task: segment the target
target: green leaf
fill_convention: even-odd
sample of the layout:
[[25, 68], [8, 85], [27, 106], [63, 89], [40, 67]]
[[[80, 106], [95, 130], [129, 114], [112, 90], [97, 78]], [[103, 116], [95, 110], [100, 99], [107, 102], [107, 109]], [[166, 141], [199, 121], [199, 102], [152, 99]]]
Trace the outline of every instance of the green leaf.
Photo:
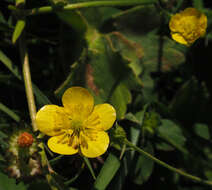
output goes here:
[[33, 83], [32, 82], [33, 93], [34, 91], [35, 95], [37, 101], [40, 107], [41, 106], [48, 104], [51, 104], [51, 102], [43, 92]]
[[26, 23], [25, 20], [18, 20], [16, 24], [15, 29], [12, 36], [12, 43], [15, 43], [20, 36], [24, 28]]
[[116, 124], [110, 131], [110, 136], [111, 146], [112, 146], [119, 150], [123, 150], [122, 149], [124, 145], [124, 140], [126, 137], [126, 133], [122, 127], [116, 123]]
[[194, 126], [194, 130], [197, 135], [207, 140], [211, 139], [210, 138], [210, 134], [208, 126], [206, 124], [196, 123]]
[[128, 105], [131, 101], [131, 94], [127, 87], [125, 85], [121, 84], [117, 86], [113, 93], [111, 97], [110, 102], [114, 107], [116, 111], [117, 117], [117, 119], [123, 119], [125, 114], [127, 110], [127, 103]]
[[56, 173], [54, 172], [55, 173], [47, 174], [46, 173], [46, 178], [52, 190], [68, 190], [68, 188], [64, 183], [64, 179]]
[[0, 110], [7, 114], [9, 116], [14, 120], [17, 122], [21, 121], [20, 120], [20, 117], [9, 108], [3, 104], [1, 102], [0, 104]]
[[140, 124], [140, 122], [136, 117], [135, 115], [130, 112], [125, 115], [125, 119], [137, 124]]
[[85, 9], [81, 11], [84, 16], [86, 19], [89, 25], [96, 28], [96, 29], [100, 29], [106, 21], [110, 19], [111, 18], [113, 14], [121, 12], [120, 11], [120, 10], [116, 8], [112, 7], [104, 7], [92, 8], [92, 7], [88, 9]]
[[204, 7], [203, 0], [193, 0], [193, 7], [194, 7], [199, 10], [202, 10]]
[[7, 23], [1, 11], [0, 13], [0, 21], [1, 25], [2, 23], [6, 24]]
[[61, 99], [62, 96], [66, 89], [72, 86], [77, 85], [83, 85], [83, 81], [84, 82], [81, 77], [84, 73], [84, 72], [86, 65], [85, 60], [86, 56], [85, 53], [85, 49], [84, 49], [81, 54], [80, 58], [74, 63], [71, 66], [70, 70], [71, 70], [69, 74], [66, 78], [66, 79], [54, 92], [57, 98]]
[[18, 184], [16, 184], [16, 180], [12, 178], [8, 178], [8, 176], [2, 173], [0, 173], [0, 189], [3, 190], [27, 190], [27, 186], [22, 182]]
[[[121, 58], [120, 53], [112, 51], [108, 37], [104, 35], [99, 34], [97, 31], [90, 28], [86, 36], [88, 41], [89, 49], [89, 53], [88, 57], [89, 57], [90, 72], [88, 78], [93, 78], [93, 83], [88, 83], [88, 87], [90, 87], [95, 93], [97, 95], [101, 98], [102, 102], [108, 101], [113, 99], [117, 107], [121, 105], [121, 111], [119, 107], [118, 117], [123, 117], [126, 111], [126, 104], [130, 102], [130, 94], [127, 88], [123, 84], [128, 78], [130, 74], [130, 69], [127, 65], [127, 62]], [[124, 102], [116, 102], [117, 97], [121, 97]], [[119, 95], [123, 92], [127, 93], [122, 95]]]
[[173, 146], [183, 152], [187, 153], [187, 152], [184, 147], [186, 140], [186, 138], [184, 136], [180, 127], [172, 121], [164, 119], [160, 121], [162, 122], [161, 124], [158, 128], [158, 136], [160, 137]]
[[118, 170], [120, 166], [120, 160], [114, 155], [110, 153], [107, 158], [101, 170], [100, 171], [99, 175], [98, 175], [96, 180], [94, 184], [94, 189], [98, 190], [102, 190], [106, 189], [109, 184], [115, 175]]
[[[153, 171], [154, 166], [154, 162], [151, 160], [142, 155], [139, 155], [138, 159], [135, 165], [136, 165], [134, 172], [133, 170], [134, 175], [133, 180], [136, 184], [140, 185], [147, 181], [151, 175]], [[154, 151], [152, 146], [150, 145], [152, 144], [148, 144], [145, 148], [144, 146], [144, 150], [152, 155], [154, 155]]]
[[[159, 71], [163, 73], [167, 73], [172, 71], [179, 67], [185, 60], [184, 49], [179, 48], [179, 46], [171, 40], [166, 37], [162, 37], [158, 36], [153, 33], [149, 33], [144, 35], [138, 35], [127, 30], [123, 32], [116, 32], [112, 33], [111, 38], [112, 47], [121, 54], [122, 58], [129, 61], [129, 66], [132, 70], [134, 74], [137, 78], [142, 78], [137, 80], [143, 87], [142, 91], [143, 99], [142, 97], [144, 103], [148, 103], [157, 100], [157, 96], [154, 90], [155, 88], [155, 80], [151, 77], [152, 73], [156, 73]], [[160, 48], [159, 43], [162, 39], [163, 46]], [[163, 52], [163, 57], [159, 53], [159, 49]], [[159, 56], [161, 60], [159, 64], [159, 62]]]
[[142, 126], [142, 129], [144, 133], [147, 132], [149, 133], [147, 134], [153, 135], [160, 124], [160, 116], [157, 112], [153, 111], [148, 111], [150, 112], [145, 112], [144, 118]]
[[17, 77], [20, 81], [22, 78], [22, 77], [19, 71], [17, 66], [13, 64], [11, 60], [0, 50], [0, 61], [13, 73], [15, 77]]
[[[16, 77], [20, 80], [23, 81], [22, 76], [16, 65], [12, 63], [12, 62], [0, 49], [0, 60], [14, 75]], [[47, 104], [51, 104], [51, 102], [39, 89], [36, 85], [32, 83], [33, 90], [37, 99], [38, 102], [40, 106]]]
[[210, 119], [207, 108], [208, 109], [210, 109], [209, 104], [209, 93], [207, 88], [204, 82], [200, 83], [197, 79], [193, 77], [182, 85], [183, 86], [179, 89], [169, 105], [170, 112], [174, 115], [175, 118], [186, 123], [187, 124], [193, 125], [194, 123], [194, 118], [196, 118], [196, 120], [203, 120], [206, 118], [207, 120]]
[[60, 7], [64, 6], [68, 4], [68, 0], [49, 0], [49, 2], [53, 5], [51, 6], [55, 6], [58, 7], [56, 6]]
[[82, 37], [85, 33], [87, 29], [86, 21], [84, 17], [83, 17], [79, 11], [62, 11], [64, 12], [59, 12], [57, 13], [58, 17], [73, 28], [79, 35], [80, 36]]

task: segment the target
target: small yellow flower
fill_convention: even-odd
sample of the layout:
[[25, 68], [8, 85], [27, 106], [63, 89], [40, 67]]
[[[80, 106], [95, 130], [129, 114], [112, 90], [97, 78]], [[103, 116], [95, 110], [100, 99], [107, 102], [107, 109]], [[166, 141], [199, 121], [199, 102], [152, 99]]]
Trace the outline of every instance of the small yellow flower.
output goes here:
[[189, 46], [193, 43], [200, 37], [204, 36], [207, 26], [207, 17], [202, 13], [196, 9], [194, 8], [186, 8], [185, 10], [172, 16], [170, 21], [169, 23], [169, 27], [171, 31], [171, 35], [174, 40], [182, 44]]
[[60, 154], [67, 155], [71, 155], [79, 152], [83, 155], [90, 158], [97, 157], [103, 154], [107, 150], [109, 143], [109, 136], [105, 131], [111, 128], [116, 118], [116, 111], [111, 105], [107, 104], [101, 104], [94, 106], [94, 100], [91, 94], [85, 89], [81, 87], [73, 87], [66, 90], [62, 97], [63, 107], [55, 105], [46, 105], [37, 112], [36, 119], [37, 126], [40, 131], [47, 135], [52, 136], [48, 141], [48, 147], [54, 152]]

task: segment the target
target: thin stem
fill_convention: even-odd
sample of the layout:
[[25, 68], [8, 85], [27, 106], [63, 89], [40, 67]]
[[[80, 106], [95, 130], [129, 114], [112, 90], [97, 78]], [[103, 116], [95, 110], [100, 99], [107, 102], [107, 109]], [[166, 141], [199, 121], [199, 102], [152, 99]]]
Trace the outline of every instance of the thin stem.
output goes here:
[[20, 38], [19, 44], [20, 46], [20, 50], [21, 58], [23, 66], [23, 74], [25, 86], [25, 88], [27, 99], [30, 116], [32, 124], [33, 130], [36, 131], [37, 129], [37, 127], [35, 121], [36, 113], [36, 109], [34, 97], [32, 86], [31, 76], [29, 64], [29, 60], [27, 51], [26, 46], [24, 35], [22, 34]]
[[[124, 0], [126, 1], [120, 0], [115, 0], [117, 1], [111, 0], [107, 0], [109, 1], [98, 1], [86, 2], [69, 4], [60, 9], [56, 9], [50, 6], [40, 7], [41, 8], [36, 8], [29, 10], [24, 10], [26, 11], [25, 14], [26, 16], [30, 15], [34, 15], [48, 13], [55, 11], [66, 11], [78, 9], [85, 8], [94, 7], [113, 6], [132, 6], [148, 4], [152, 4], [157, 2], [157, 0]], [[9, 6], [8, 8], [12, 10], [16, 10], [18, 11], [20, 9], [17, 9], [13, 6]]]
[[166, 163], [158, 159], [150, 154], [146, 152], [140, 148], [136, 146], [126, 139], [125, 138], [125, 143], [132, 148], [141, 154], [145, 156], [153, 161], [166, 168], [169, 169], [169, 170], [179, 174], [196, 182], [202, 183], [207, 185], [212, 186], [212, 181], [206, 180], [204, 180], [196, 176], [194, 176], [178, 169], [174, 167], [169, 165]]

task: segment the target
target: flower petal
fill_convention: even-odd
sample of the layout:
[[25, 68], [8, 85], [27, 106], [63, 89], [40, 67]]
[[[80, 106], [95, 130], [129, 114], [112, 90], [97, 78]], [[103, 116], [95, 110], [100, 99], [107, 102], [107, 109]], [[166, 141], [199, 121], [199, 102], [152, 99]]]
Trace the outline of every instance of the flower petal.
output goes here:
[[70, 138], [68, 138], [68, 136], [63, 137], [65, 136], [63, 135], [58, 135], [60, 136], [55, 136], [50, 138], [47, 143], [49, 148], [50, 148], [50, 150], [56, 153], [64, 155], [72, 155], [78, 152], [78, 146], [75, 146], [73, 145], [79, 142], [76, 142], [78, 138], [73, 137], [74, 143], [69, 144]]
[[201, 37], [205, 35], [207, 26], [207, 19], [206, 15], [202, 14], [201, 15], [199, 19], [199, 27], [200, 35]]
[[116, 112], [114, 108], [109, 104], [100, 104], [95, 106], [93, 111], [92, 113], [85, 122], [84, 125], [87, 128], [94, 129], [99, 130], [97, 129], [103, 130], [107, 130], [112, 127], [113, 124], [116, 119]]
[[185, 40], [181, 34], [177, 33], [172, 33], [171, 35], [174, 40], [180, 43], [185, 45], [189, 45], [189, 43]]
[[94, 104], [94, 100], [92, 96], [85, 88], [79, 87], [74, 87], [67, 89], [63, 95], [62, 100], [63, 104], [65, 108], [69, 113], [72, 118], [79, 120], [85, 119], [92, 112]]
[[101, 131], [89, 130], [91, 131], [86, 134], [86, 131], [80, 133], [80, 142], [81, 140], [80, 147], [81, 153], [85, 156], [90, 158], [94, 158], [99, 156], [105, 153], [108, 147], [109, 143], [109, 138], [107, 133], [103, 131]]
[[207, 26], [207, 19], [206, 15], [205, 15], [196, 9], [194, 8], [186, 8], [185, 10], [172, 16], [169, 23], [169, 27], [171, 31], [172, 38], [178, 42], [185, 45], [189, 46], [193, 44], [197, 39], [205, 35], [206, 30]]
[[39, 110], [36, 115], [36, 123], [39, 130], [43, 133], [47, 135], [52, 136], [58, 135], [62, 133], [62, 129], [68, 128], [70, 125], [70, 121], [69, 121], [64, 108], [56, 105], [46, 105]]

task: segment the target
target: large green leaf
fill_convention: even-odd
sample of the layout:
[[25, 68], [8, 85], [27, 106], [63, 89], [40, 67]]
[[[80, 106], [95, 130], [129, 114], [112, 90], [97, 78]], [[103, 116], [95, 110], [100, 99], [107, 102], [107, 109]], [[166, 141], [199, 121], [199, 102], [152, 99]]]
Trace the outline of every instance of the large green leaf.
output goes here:
[[[123, 95], [124, 104], [130, 103], [130, 93], [127, 88], [120, 84], [127, 79], [130, 72], [130, 68], [128, 67], [127, 62], [122, 59], [119, 53], [113, 52], [111, 48], [108, 40], [106, 36], [100, 34], [95, 30], [89, 29], [91, 30], [87, 33], [87, 37], [89, 52], [89, 63], [91, 72], [89, 73], [93, 80], [93, 84], [89, 85], [90, 88], [95, 91], [96, 95], [99, 95], [103, 101], [108, 101], [113, 99], [112, 103], [120, 93], [120, 91], [126, 93], [126, 97]], [[119, 115], [122, 116], [126, 113], [124, 111]], [[120, 102], [115, 104], [120, 106]], [[122, 107], [123, 109], [123, 104]]]
[[3, 190], [27, 190], [27, 186], [22, 182], [18, 184], [16, 184], [16, 180], [12, 178], [8, 178], [8, 176], [2, 173], [0, 173], [0, 189]]
[[111, 154], [109, 154], [101, 170], [100, 171], [99, 175], [98, 175], [96, 180], [94, 184], [94, 189], [98, 190], [102, 190], [106, 189], [106, 188], [115, 175], [118, 170], [120, 166], [120, 161], [115, 155]]

